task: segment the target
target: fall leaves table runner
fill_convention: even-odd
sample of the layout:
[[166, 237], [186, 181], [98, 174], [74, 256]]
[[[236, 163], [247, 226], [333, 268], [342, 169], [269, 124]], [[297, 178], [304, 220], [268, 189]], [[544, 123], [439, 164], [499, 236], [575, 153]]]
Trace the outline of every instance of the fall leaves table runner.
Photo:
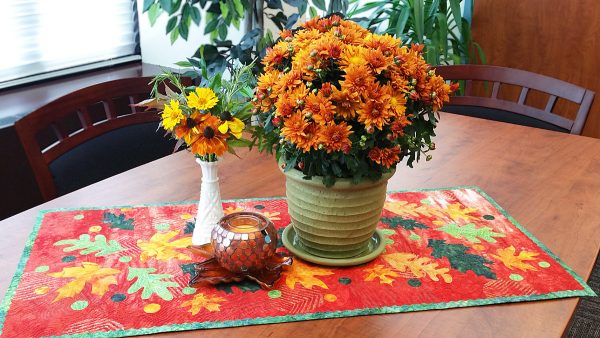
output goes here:
[[[1, 308], [2, 336], [11, 337], [78, 335], [89, 337], [120, 336], [195, 329], [225, 327], [351, 316], [426, 310], [578, 296], [594, 295], [593, 291], [573, 272], [484, 193], [475, 186], [446, 189], [388, 193], [380, 225], [386, 236], [386, 251], [372, 262], [351, 268], [336, 268], [313, 265], [297, 259], [285, 272], [272, 290], [264, 291], [251, 282], [232, 283], [194, 289], [187, 286], [193, 262], [201, 260], [185, 249], [190, 243], [196, 205], [192, 203], [162, 205], [58, 210], [41, 212]], [[289, 221], [285, 198], [271, 198], [228, 201], [223, 203], [226, 213], [244, 210], [261, 212], [273, 221], [280, 234]]]

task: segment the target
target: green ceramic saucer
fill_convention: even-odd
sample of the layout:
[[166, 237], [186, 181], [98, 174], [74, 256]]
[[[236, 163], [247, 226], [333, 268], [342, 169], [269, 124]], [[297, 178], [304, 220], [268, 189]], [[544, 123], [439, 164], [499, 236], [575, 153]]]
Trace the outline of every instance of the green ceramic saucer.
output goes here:
[[284, 229], [282, 236], [282, 241], [285, 247], [294, 255], [306, 261], [322, 265], [333, 266], [353, 266], [368, 262], [374, 259], [383, 252], [385, 245], [384, 235], [381, 230], [377, 229], [371, 238], [367, 249], [357, 256], [349, 258], [336, 258], [338, 259], [319, 257], [307, 252], [299, 241], [296, 235], [295, 230], [291, 224]]

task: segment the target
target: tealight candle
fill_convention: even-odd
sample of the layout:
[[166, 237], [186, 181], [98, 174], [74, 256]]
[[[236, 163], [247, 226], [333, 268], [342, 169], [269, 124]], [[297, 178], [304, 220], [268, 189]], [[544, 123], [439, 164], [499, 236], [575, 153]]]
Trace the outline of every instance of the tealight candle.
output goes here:
[[221, 266], [230, 271], [243, 273], [251, 271], [257, 271], [263, 269], [268, 260], [275, 254], [277, 233], [274, 226], [269, 219], [261, 214], [250, 212], [236, 212], [223, 217], [212, 231], [211, 238], [212, 245], [214, 249], [214, 256]]

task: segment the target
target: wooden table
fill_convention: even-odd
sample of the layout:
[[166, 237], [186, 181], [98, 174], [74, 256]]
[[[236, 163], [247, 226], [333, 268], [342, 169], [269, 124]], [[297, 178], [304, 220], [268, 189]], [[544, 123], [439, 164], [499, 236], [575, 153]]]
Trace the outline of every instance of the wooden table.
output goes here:
[[[600, 246], [600, 140], [442, 113], [436, 140], [437, 148], [432, 161], [418, 163], [414, 169], [399, 166], [387, 189], [409, 189], [477, 185], [493, 198], [578, 274], [587, 281]], [[241, 336], [246, 337], [387, 337], [414, 336], [437, 337], [558, 337], [563, 333], [577, 304], [578, 298], [396, 314], [368, 316], [209, 330], [201, 332], [203, 337]], [[39, 210], [62, 207], [103, 206], [198, 200], [201, 170], [188, 152], [180, 152], [121, 174], [29, 210], [0, 222], [0, 292], [4, 295], [16, 269], [21, 253]], [[221, 191], [223, 199], [278, 196], [284, 195], [284, 178], [276, 166], [274, 158], [254, 152], [241, 152], [242, 160], [228, 155], [220, 166]], [[178, 332], [179, 336], [196, 336], [198, 332]]]

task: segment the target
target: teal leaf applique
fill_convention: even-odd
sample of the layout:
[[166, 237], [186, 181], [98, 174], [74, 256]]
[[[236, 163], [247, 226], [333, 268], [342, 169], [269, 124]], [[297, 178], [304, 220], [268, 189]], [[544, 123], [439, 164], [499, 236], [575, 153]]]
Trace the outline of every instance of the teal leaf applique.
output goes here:
[[496, 243], [496, 240], [492, 237], [505, 237], [506, 235], [501, 233], [493, 232], [492, 228], [488, 227], [476, 228], [475, 223], [469, 223], [463, 226], [462, 227], [456, 224], [451, 223], [436, 229], [436, 230], [441, 231], [447, 233], [453, 237], [459, 239], [463, 238], [468, 241], [474, 243], [480, 243], [478, 237], [488, 242], [492, 243]]
[[63, 248], [63, 252], [68, 252], [80, 250], [80, 255], [86, 255], [98, 251], [95, 255], [96, 257], [103, 256], [126, 250], [116, 240], [109, 240], [108, 243], [105, 236], [100, 234], [95, 236], [93, 242], [91, 239], [89, 234], [83, 234], [77, 239], [70, 239], [57, 241], [53, 246], [69, 245], [71, 246]]
[[163, 299], [169, 301], [173, 299], [173, 296], [168, 287], [178, 287], [177, 283], [173, 281], [165, 281], [162, 279], [173, 278], [173, 276], [169, 274], [152, 274], [157, 270], [154, 268], [129, 268], [127, 279], [129, 281], [138, 278], [127, 291], [130, 294], [136, 293], [143, 288], [141, 299], [148, 299], [153, 294], [155, 294]]
[[451, 267], [463, 273], [469, 270], [473, 271], [477, 276], [484, 276], [490, 279], [496, 279], [496, 274], [487, 266], [484, 264], [493, 264], [493, 262], [488, 260], [481, 256], [470, 254], [466, 252], [469, 248], [461, 244], [448, 244], [443, 240], [428, 239], [428, 247], [433, 248], [432, 257], [439, 258], [445, 257], [449, 260]]
[[118, 215], [108, 212], [103, 215], [103, 222], [109, 224], [110, 224], [110, 228], [117, 228], [125, 230], [134, 230], [134, 223], [133, 225], [134, 220], [133, 218], [125, 219], [126, 216], [123, 214]]
[[216, 289], [223, 291], [227, 294], [231, 294], [234, 293], [233, 288], [234, 287], [238, 288], [242, 293], [250, 292], [254, 293], [255, 292], [261, 290], [260, 286], [255, 282], [247, 280], [242, 280], [244, 281], [238, 282], [223, 283], [216, 285]]
[[397, 216], [395, 217], [382, 217], [381, 222], [389, 225], [389, 228], [395, 229], [399, 226], [407, 230], [414, 230], [418, 228], [421, 229], [426, 229], [430, 228], [426, 225], [417, 221], [411, 219], [407, 219]]

